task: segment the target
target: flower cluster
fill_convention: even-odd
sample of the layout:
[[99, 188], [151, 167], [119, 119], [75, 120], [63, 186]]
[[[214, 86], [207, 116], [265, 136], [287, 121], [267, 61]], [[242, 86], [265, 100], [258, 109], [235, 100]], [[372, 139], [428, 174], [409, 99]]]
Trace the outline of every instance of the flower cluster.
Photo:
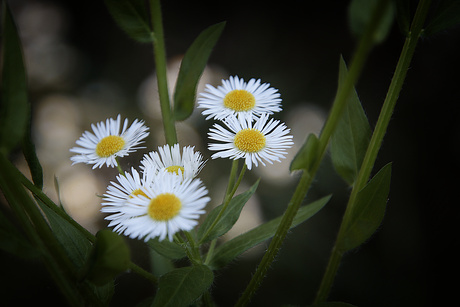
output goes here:
[[213, 118], [221, 121], [225, 126], [214, 124], [207, 136], [211, 139], [221, 143], [209, 143], [209, 150], [217, 152], [212, 155], [213, 159], [218, 158], [245, 159], [246, 166], [250, 170], [253, 165], [258, 166], [259, 162], [265, 166], [264, 161], [271, 163], [285, 157], [287, 149], [293, 146], [292, 138], [286, 125], [278, 120], [269, 119], [269, 115], [281, 110], [281, 99], [277, 89], [271, 88], [269, 83], [261, 84], [260, 80], [251, 79], [248, 83], [236, 76], [222, 81], [222, 85], [215, 88], [208, 84], [198, 100], [198, 108], [206, 109], [201, 113], [209, 119]]
[[[132, 238], [148, 240], [158, 237], [160, 241], [167, 237], [171, 242], [178, 231], [190, 231], [197, 225], [199, 216], [205, 213], [204, 209], [209, 201], [208, 192], [200, 179], [196, 177], [204, 166], [203, 156], [192, 147], [186, 146], [180, 151], [179, 144], [159, 146], [157, 151], [146, 153], [140, 163], [140, 172], [133, 167], [130, 172], [122, 172], [117, 158], [125, 156], [137, 149], [149, 133], [143, 121], [135, 120], [128, 128], [128, 119], [124, 120], [122, 128], [120, 115], [115, 119], [110, 119], [92, 126], [93, 132], [85, 131], [82, 136], [76, 143], [80, 146], [69, 150], [77, 155], [71, 157], [73, 164], [80, 163], [92, 164], [94, 169], [101, 166], [118, 167], [120, 174], [109, 185], [103, 197], [102, 212], [107, 214], [106, 219], [114, 230]], [[198, 100], [199, 108], [204, 108], [203, 115], [220, 121], [225, 125], [214, 124], [207, 136], [211, 139], [221, 143], [209, 143], [209, 150], [217, 152], [212, 155], [212, 159], [219, 158], [244, 159], [248, 169], [266, 162], [271, 163], [285, 157], [287, 149], [293, 145], [292, 138], [286, 125], [278, 120], [270, 119], [269, 115], [281, 110], [280, 94], [267, 83], [261, 84], [260, 80], [252, 79], [247, 83], [237, 77], [230, 77], [217, 88], [207, 85], [206, 90]]]
[[[192, 229], [198, 224], [197, 220], [201, 214], [205, 213], [204, 209], [209, 201], [208, 192], [199, 178], [195, 178], [204, 165], [202, 155], [189, 146], [184, 147], [181, 154], [178, 143], [171, 147], [167, 145], [158, 148], [158, 152], [153, 151], [145, 155], [140, 162], [140, 174], [135, 168], [131, 168], [131, 172], [126, 172], [117, 176], [117, 182], [111, 182], [104, 196], [101, 211], [108, 214], [105, 218], [110, 221], [109, 227], [132, 238], [148, 240], [157, 237], [161, 240], [167, 238], [172, 242], [174, 234], [180, 231], [188, 231]], [[116, 158], [124, 156], [135, 149], [134, 147], [141, 143], [143, 138], [148, 137], [148, 128], [144, 126], [143, 122], [134, 121], [128, 129], [126, 119], [120, 134], [120, 116], [115, 120], [111, 119], [92, 126], [94, 134], [86, 131], [77, 143], [84, 148], [72, 148], [71, 151], [78, 154], [70, 159], [75, 163], [81, 163], [94, 164], [93, 168], [105, 164], [112, 167], [118, 164]]]

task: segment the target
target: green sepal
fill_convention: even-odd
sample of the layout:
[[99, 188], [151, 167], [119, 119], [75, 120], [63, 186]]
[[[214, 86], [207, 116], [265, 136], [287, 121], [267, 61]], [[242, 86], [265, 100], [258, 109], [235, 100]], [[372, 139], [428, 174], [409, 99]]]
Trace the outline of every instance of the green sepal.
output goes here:
[[218, 216], [219, 215], [224, 204], [222, 204], [213, 209], [207, 216], [198, 230], [198, 242], [203, 243], [212, 240], [221, 236], [230, 230], [235, 223], [238, 219], [242, 209], [246, 203], [255, 192], [260, 180], [256, 180], [258, 181], [247, 191], [243, 193], [238, 195], [231, 200], [225, 211], [221, 217], [218, 223], [211, 229], [211, 227]]
[[[348, 99], [346, 106], [334, 132], [331, 138], [331, 158], [336, 171], [349, 185], [353, 185], [359, 171], [369, 144], [372, 132], [368, 120], [362, 107], [356, 91], [353, 89]], [[338, 84], [338, 91], [343, 84], [348, 73], [345, 61], [340, 56], [340, 62]]]
[[3, 13], [2, 20], [3, 24], [2, 39], [2, 57], [1, 62], [3, 66], [1, 74], [1, 92], [0, 115], [0, 149], [2, 149], [7, 153], [14, 149], [23, 139], [25, 135], [30, 114], [30, 107], [27, 95], [27, 78], [23, 58], [23, 54], [21, 44], [16, 25], [15, 25], [11, 11], [6, 1], [3, 1], [2, 8]]
[[111, 15], [117, 24], [128, 36], [137, 41], [143, 43], [148, 43], [153, 42], [154, 38], [153, 31], [151, 27], [147, 8], [144, 0], [104, 0], [105, 3]]
[[[209, 263], [209, 266], [214, 269], [219, 269], [223, 267], [247, 250], [274, 236], [282, 219], [282, 215], [250, 230], [228, 241], [216, 248]], [[304, 206], [300, 207], [292, 223], [291, 229], [306, 221], [314, 215], [325, 206], [332, 196], [329, 195]]]
[[291, 172], [299, 170], [309, 171], [312, 166], [316, 161], [317, 158], [319, 140], [318, 140], [317, 136], [313, 134], [309, 134], [305, 142], [295, 156], [290, 165], [290, 170]]
[[174, 114], [175, 120], [181, 121], [187, 119], [193, 112], [196, 94], [197, 86], [201, 76], [205, 68], [210, 55], [225, 26], [225, 21], [206, 28], [194, 41], [187, 51], [182, 61], [175, 87], [174, 98]]
[[348, 251], [361, 245], [371, 237], [380, 225], [383, 219], [385, 211], [390, 188], [391, 174], [391, 163], [388, 163], [374, 176], [362, 190], [358, 192], [357, 197], [348, 221], [345, 226], [343, 234], [338, 239], [337, 245], [338, 249], [344, 252]]
[[210, 268], [204, 265], [194, 265], [194, 266], [179, 268], [162, 275], [159, 280], [158, 291], [152, 305], [154, 307], [174, 307], [189, 306], [205, 292], [209, 289], [214, 279], [214, 275]]

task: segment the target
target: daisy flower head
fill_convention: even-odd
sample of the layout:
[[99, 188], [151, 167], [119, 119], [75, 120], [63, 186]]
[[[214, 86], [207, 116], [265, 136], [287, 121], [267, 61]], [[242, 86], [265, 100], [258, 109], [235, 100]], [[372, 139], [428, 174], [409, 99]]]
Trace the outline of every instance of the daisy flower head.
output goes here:
[[207, 195], [208, 191], [203, 185], [200, 179], [183, 179], [171, 172], [163, 171], [157, 174], [151, 185], [144, 185], [141, 189], [142, 193], [135, 195], [127, 200], [124, 206], [120, 206], [109, 204], [106, 206], [111, 206], [111, 214], [105, 218], [111, 221], [110, 226], [115, 226], [114, 231], [121, 233], [131, 238], [144, 239], [145, 242], [157, 236], [161, 242], [167, 237], [172, 242], [174, 234], [180, 231], [190, 231], [198, 224], [197, 220], [201, 214], [205, 213], [204, 209], [210, 199]]
[[289, 135], [290, 129], [283, 123], [278, 120], [270, 119], [268, 114], [263, 114], [253, 122], [251, 118], [238, 118], [234, 116], [230, 116], [223, 121], [228, 129], [226, 129], [218, 124], [214, 124], [207, 136], [211, 139], [222, 143], [209, 143], [209, 151], [218, 151], [211, 156], [213, 159], [218, 158], [226, 158], [237, 159], [244, 158], [248, 169], [250, 170], [253, 164], [257, 167], [259, 162], [265, 166], [264, 160], [271, 164], [275, 161], [280, 162], [280, 158], [285, 158], [286, 150], [294, 144], [292, 140], [292, 135]]
[[142, 189], [143, 186], [150, 186], [153, 182], [154, 177], [155, 173], [151, 171], [147, 171], [143, 172], [142, 177], [136, 169], [132, 168], [131, 173], [127, 172], [123, 175], [121, 174], [116, 177], [117, 182], [112, 181], [108, 187], [106, 192], [103, 196], [104, 202], [103, 201], [102, 206], [101, 212], [107, 213], [111, 213], [118, 212], [116, 208], [125, 205], [126, 201], [133, 197], [138, 195], [142, 195], [146, 196]]
[[237, 115], [238, 117], [251, 118], [254, 116], [258, 117], [262, 114], [266, 113], [270, 114], [281, 111], [281, 99], [277, 89], [270, 87], [270, 83], [265, 83], [261, 84], [261, 80], [251, 79], [247, 82], [237, 76], [231, 77], [227, 80], [222, 80], [222, 85], [215, 88], [207, 83], [205, 90], [198, 99], [198, 108], [206, 109], [201, 113], [206, 116], [206, 120], [212, 118], [221, 120], [230, 115]]
[[165, 170], [178, 175], [181, 174], [184, 179], [191, 179], [197, 176], [198, 174], [204, 166], [205, 162], [200, 152], [194, 151], [194, 147], [188, 146], [183, 147], [181, 156], [179, 144], [176, 144], [172, 146], [166, 145], [158, 147], [158, 152], [153, 151], [147, 154], [145, 154], [143, 160], [141, 160], [141, 169], [145, 170], [150, 168], [157, 171]]
[[126, 156], [130, 153], [145, 147], [138, 147], [149, 134], [148, 129], [144, 124], [144, 121], [134, 120], [132, 124], [128, 128], [128, 119], [125, 119], [121, 128], [121, 118], [119, 114], [116, 119], [107, 119], [105, 123], [102, 121], [96, 124], [91, 125], [93, 132], [85, 131], [81, 137], [75, 143], [81, 147], [74, 147], [69, 150], [77, 155], [70, 158], [73, 164], [80, 163], [93, 164], [93, 169], [98, 167], [100, 168], [105, 164], [109, 167], [116, 167], [116, 158]]

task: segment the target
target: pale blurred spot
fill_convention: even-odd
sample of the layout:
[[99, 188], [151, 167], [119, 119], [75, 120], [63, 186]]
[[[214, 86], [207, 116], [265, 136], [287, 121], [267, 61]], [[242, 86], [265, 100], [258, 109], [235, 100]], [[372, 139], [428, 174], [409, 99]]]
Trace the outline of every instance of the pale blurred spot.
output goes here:
[[29, 86], [31, 89], [54, 88], [64, 89], [72, 86], [80, 74], [80, 64], [81, 58], [77, 50], [65, 42], [66, 29], [68, 25], [67, 21], [68, 17], [63, 10], [54, 4], [48, 3], [28, 3], [23, 6], [18, 15], [18, 27], [22, 42], [29, 81]]
[[[153, 74], [142, 83], [139, 89], [139, 103], [141, 108], [145, 114], [157, 120], [161, 120], [161, 110], [160, 106], [156, 74]], [[221, 79], [226, 77], [225, 71], [220, 67], [213, 65], [207, 65], [197, 86], [197, 97], [202, 91], [203, 93], [206, 84], [213, 84], [221, 81]], [[172, 105], [174, 104], [173, 97], [174, 90], [182, 59], [182, 56], [177, 56], [168, 61], [167, 72], [168, 70], [167, 79], [168, 83], [170, 100]], [[197, 120], [201, 120], [201, 110], [197, 109], [196, 104], [193, 113], [185, 122], [194, 122]]]
[[59, 162], [70, 158], [70, 154], [69, 149], [75, 146], [75, 141], [80, 137], [81, 132], [78, 126], [81, 116], [75, 102], [76, 98], [57, 94], [46, 96], [41, 100], [36, 105], [32, 129], [38, 155], [42, 164], [52, 166]]
[[100, 211], [102, 199], [100, 196], [104, 193], [106, 187], [104, 181], [98, 178], [90, 167], [86, 165], [75, 165], [70, 168], [72, 169], [61, 170], [61, 174], [58, 178], [59, 183], [61, 200], [64, 208], [71, 217], [88, 230], [94, 233], [98, 231], [100, 227], [99, 223], [102, 219], [102, 215]]
[[326, 118], [326, 114], [318, 107], [309, 103], [302, 103], [288, 111], [284, 116], [287, 127], [291, 129], [290, 135], [293, 135], [294, 146], [287, 150], [286, 158], [281, 160], [281, 162], [275, 162], [272, 164], [266, 163], [266, 166], [260, 165], [253, 170], [265, 180], [277, 185], [285, 185], [296, 179], [290, 174], [289, 167], [292, 160], [305, 141], [307, 136], [311, 133], [318, 135], [321, 130]]

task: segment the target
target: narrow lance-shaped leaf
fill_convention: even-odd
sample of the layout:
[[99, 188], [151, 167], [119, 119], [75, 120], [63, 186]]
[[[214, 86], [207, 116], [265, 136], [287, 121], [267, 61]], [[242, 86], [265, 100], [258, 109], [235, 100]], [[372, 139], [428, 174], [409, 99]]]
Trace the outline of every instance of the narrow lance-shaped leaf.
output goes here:
[[[213, 255], [209, 265], [214, 269], [218, 269], [223, 267], [247, 250], [274, 236], [281, 221], [282, 217], [280, 216], [232, 239], [217, 248]], [[292, 223], [291, 229], [306, 221], [324, 207], [331, 197], [332, 196], [326, 196], [308, 205], [300, 207]]]
[[380, 170], [358, 194], [350, 218], [342, 235], [338, 239], [337, 247], [344, 252], [357, 247], [370, 238], [380, 225], [383, 219], [386, 207], [387, 200], [390, 188], [391, 172], [391, 163], [389, 163]]
[[[349, 185], [353, 184], [359, 171], [367, 149], [371, 135], [371, 129], [364, 111], [359, 100], [357, 93], [354, 89], [350, 96], [345, 109], [331, 138], [331, 158], [336, 171]], [[348, 74], [346, 64], [341, 56], [340, 61], [338, 88], [342, 86]]]
[[17, 28], [14, 22], [10, 9], [7, 4], [7, 0], [2, 2], [2, 20], [3, 24], [2, 39], [2, 57], [1, 62], [3, 66], [1, 80], [2, 80], [1, 89], [0, 120], [0, 148], [3, 148], [6, 152], [10, 151], [21, 142], [26, 132], [30, 111], [27, 94], [27, 82], [22, 50]]
[[197, 86], [201, 76], [205, 68], [210, 55], [225, 26], [225, 22], [221, 22], [206, 29], [200, 34], [188, 49], [182, 61], [175, 87], [174, 100], [174, 115], [176, 120], [184, 120], [192, 114], [194, 106]]
[[144, 0], [105, 0], [105, 3], [111, 15], [120, 28], [133, 39], [139, 42], [148, 43], [153, 41], [153, 33], [150, 25], [148, 11]]
[[246, 203], [255, 192], [259, 183], [259, 179], [249, 190], [233, 198], [230, 202], [225, 211], [221, 217], [218, 223], [211, 227], [221, 211], [223, 204], [213, 209], [208, 215], [201, 226], [198, 230], [198, 234], [199, 242], [203, 243], [209, 241], [218, 237], [224, 234], [229, 231], [238, 219], [242, 209]]
[[180, 268], [167, 273], [160, 277], [159, 282], [158, 291], [156, 295], [152, 307], [175, 307], [188, 306], [207, 290], [211, 285], [214, 279], [213, 272], [206, 265], [196, 265], [188, 267]]

